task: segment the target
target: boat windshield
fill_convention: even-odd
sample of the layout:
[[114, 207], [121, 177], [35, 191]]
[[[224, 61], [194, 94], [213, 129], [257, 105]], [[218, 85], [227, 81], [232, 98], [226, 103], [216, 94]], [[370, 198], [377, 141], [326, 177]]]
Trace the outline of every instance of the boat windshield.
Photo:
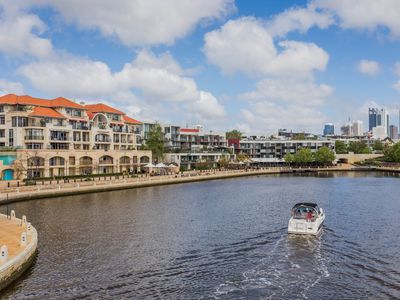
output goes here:
[[292, 210], [292, 214], [293, 218], [298, 219], [315, 219], [318, 215], [318, 211], [317, 207], [304, 206], [302, 205], [300, 206], [295, 206]]

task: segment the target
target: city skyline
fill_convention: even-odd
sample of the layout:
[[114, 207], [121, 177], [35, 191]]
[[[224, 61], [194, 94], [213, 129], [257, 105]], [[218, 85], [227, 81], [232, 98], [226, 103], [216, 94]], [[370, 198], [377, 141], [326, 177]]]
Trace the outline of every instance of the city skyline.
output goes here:
[[[109, 8], [106, 1], [97, 1], [95, 6], [88, 2], [82, 5], [72, 1], [65, 2], [35, 1], [19, 2], [4, 0], [0, 2], [2, 11], [0, 29], [2, 71], [0, 75], [0, 90], [4, 93], [26, 94], [46, 98], [65, 97], [86, 103], [103, 102], [122, 110], [138, 119], [189, 125], [203, 124], [222, 131], [236, 128], [246, 133], [273, 133], [279, 128], [319, 132], [325, 123], [332, 122], [337, 129], [346, 122], [348, 117], [368, 123], [366, 111], [370, 106], [387, 107], [392, 116], [398, 115], [400, 63], [396, 52], [399, 44], [398, 21], [400, 17], [400, 5], [393, 1], [358, 1], [351, 3], [337, 0], [323, 1], [246, 1], [240, 0], [194, 1], [188, 6], [179, 2], [166, 4], [159, 1], [144, 1], [139, 14], [130, 1], [120, 1], [118, 8]], [[393, 18], [386, 15], [391, 10]], [[157, 25], [162, 26], [163, 30], [157, 30]], [[361, 13], [365, 9], [369, 15]]]

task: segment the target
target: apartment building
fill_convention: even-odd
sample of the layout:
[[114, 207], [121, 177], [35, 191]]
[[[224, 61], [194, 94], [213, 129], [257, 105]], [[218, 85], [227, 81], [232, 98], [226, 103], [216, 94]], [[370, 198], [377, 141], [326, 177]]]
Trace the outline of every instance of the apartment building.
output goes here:
[[167, 163], [172, 163], [176, 164], [181, 167], [185, 170], [189, 170], [197, 168], [200, 166], [207, 168], [214, 168], [218, 167], [218, 163], [223, 160], [228, 162], [235, 158], [235, 155], [228, 152], [199, 152], [193, 151], [191, 152], [173, 153], [169, 153], [165, 154], [165, 159]]
[[[19, 162], [19, 168], [25, 170], [24, 175], [18, 176], [35, 177], [60, 176], [96, 173], [114, 173], [126, 171], [134, 171], [140, 169], [141, 165], [151, 161], [151, 151], [137, 151], [137, 137], [140, 133], [142, 123], [128, 116], [123, 112], [104, 104], [83, 105], [62, 97], [50, 100], [10, 94], [0, 97], [0, 147], [8, 147], [14, 154], [7, 153]], [[4, 164], [0, 158], [0, 169], [3, 173], [7, 170], [7, 178], [16, 178], [15, 173], [11, 177], [9, 172], [15, 172], [16, 163], [12, 163], [7, 159], [8, 165]]]
[[296, 153], [299, 149], [304, 148], [309, 148], [312, 152], [316, 152], [320, 148], [324, 146], [329, 148], [335, 151], [335, 142], [328, 140], [271, 140], [263, 138], [253, 138], [251, 139], [244, 139], [240, 140], [240, 152], [245, 154], [249, 156], [254, 162], [279, 162], [283, 160], [284, 156], [288, 153]]
[[[207, 132], [203, 130], [201, 126], [197, 126], [193, 128], [185, 128], [180, 126], [168, 124], [160, 124], [164, 137], [164, 144], [167, 150], [171, 151], [212, 150], [223, 150], [228, 147], [225, 133], [220, 133], [211, 131]], [[144, 122], [143, 124], [141, 136], [141, 143], [145, 143], [148, 137], [149, 133], [154, 127], [156, 123], [154, 122]]]

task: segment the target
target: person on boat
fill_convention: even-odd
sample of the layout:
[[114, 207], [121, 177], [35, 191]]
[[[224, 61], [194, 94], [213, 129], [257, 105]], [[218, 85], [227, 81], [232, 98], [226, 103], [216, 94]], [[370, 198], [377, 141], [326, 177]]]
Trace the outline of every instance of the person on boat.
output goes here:
[[308, 211], [306, 215], [306, 220], [310, 222], [312, 221], [313, 215], [311, 211]]

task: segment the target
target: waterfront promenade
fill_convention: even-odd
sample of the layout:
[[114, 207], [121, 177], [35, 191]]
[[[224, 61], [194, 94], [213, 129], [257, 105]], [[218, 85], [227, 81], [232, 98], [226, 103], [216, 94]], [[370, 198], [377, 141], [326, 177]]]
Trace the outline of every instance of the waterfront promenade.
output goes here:
[[20, 219], [15, 217], [15, 212], [11, 211], [9, 217], [0, 213], [0, 291], [23, 273], [32, 263], [36, 252], [38, 239], [36, 230], [27, 220], [25, 216]]
[[71, 180], [66, 182], [57, 180], [40, 182], [36, 185], [30, 186], [16, 186], [15, 183], [9, 187], [5, 185], [0, 188], [0, 204], [18, 201], [59, 196], [63, 196], [105, 191], [135, 188], [160, 185], [173, 184], [209, 180], [248, 176], [275, 174], [323, 172], [342, 171], [348, 171], [354, 169], [352, 165], [342, 164], [344, 165], [329, 167], [311, 167], [299, 168], [277, 167], [253, 169], [227, 170], [215, 170], [215, 169], [199, 171], [189, 171], [177, 174], [173, 174], [160, 176], [151, 176], [144, 174], [137, 177], [119, 176], [119, 178], [115, 177], [96, 178], [90, 181]]

